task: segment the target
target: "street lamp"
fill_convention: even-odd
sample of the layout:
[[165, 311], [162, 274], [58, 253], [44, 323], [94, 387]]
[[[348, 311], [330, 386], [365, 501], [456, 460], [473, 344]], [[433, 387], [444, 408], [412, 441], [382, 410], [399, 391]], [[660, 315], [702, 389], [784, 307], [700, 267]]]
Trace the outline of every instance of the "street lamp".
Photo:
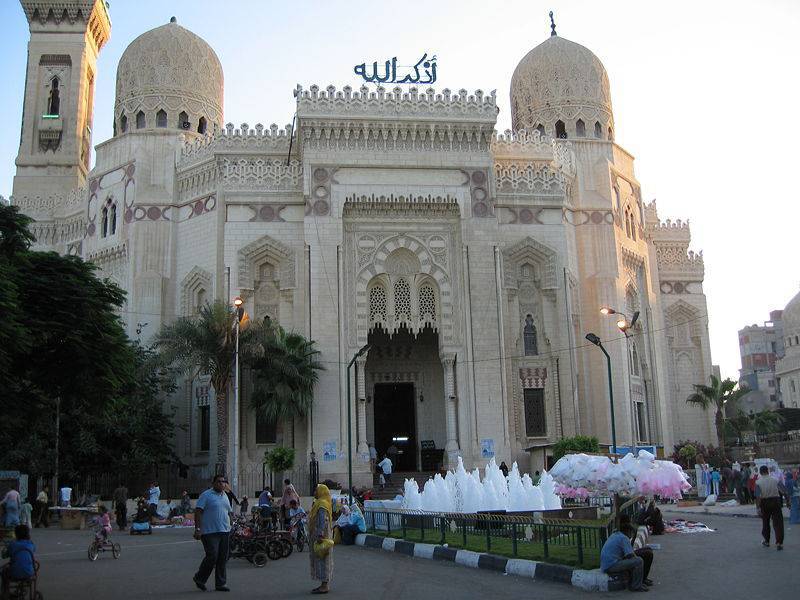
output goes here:
[[352, 490], [353, 486], [352, 481], [352, 426], [351, 403], [351, 384], [350, 371], [355, 361], [369, 350], [372, 345], [366, 344], [356, 353], [347, 365], [347, 422], [348, 444], [348, 488], [349, 504], [352, 504]]
[[616, 429], [615, 426], [615, 418], [613, 392], [611, 365], [610, 356], [604, 347], [599, 337], [593, 333], [587, 333], [585, 337], [589, 342], [599, 347], [605, 355], [607, 362], [608, 383], [610, 404], [611, 429], [612, 439], [613, 454], [617, 455]]
[[231, 484], [234, 493], [238, 493], [238, 481], [239, 455], [238, 451], [239, 439], [239, 396], [240, 392], [239, 373], [239, 337], [241, 321], [244, 315], [243, 299], [237, 296], [233, 301], [236, 319], [235, 324], [235, 335], [234, 396], [233, 419], [232, 469]]
[[611, 315], [618, 315], [616, 323], [617, 327], [625, 334], [626, 338], [629, 337], [628, 330], [634, 327], [638, 320], [640, 313], [639, 311], [635, 311], [630, 321], [628, 321], [627, 316], [623, 313], [607, 306], [605, 306], [600, 309], [601, 314], [608, 316]]

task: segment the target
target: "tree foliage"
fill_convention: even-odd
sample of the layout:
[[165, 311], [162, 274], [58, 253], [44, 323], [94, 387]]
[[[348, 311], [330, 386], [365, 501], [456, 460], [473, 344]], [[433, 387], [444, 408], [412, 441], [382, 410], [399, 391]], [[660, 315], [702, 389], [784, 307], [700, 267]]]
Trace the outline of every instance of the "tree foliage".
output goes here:
[[564, 438], [555, 443], [553, 447], [553, 459], [557, 460], [567, 454], [574, 453], [600, 453], [600, 448], [598, 438], [591, 436], [583, 436], [579, 435], [569, 438]]
[[[686, 446], [691, 446], [694, 450], [694, 460], [698, 461], [701, 460], [713, 467], [722, 468], [727, 462], [725, 457], [718, 447], [710, 445], [707, 446], [697, 441], [687, 440], [678, 442], [675, 446], [671, 459], [674, 463], [685, 464], [687, 460], [688, 449], [685, 454], [681, 454]], [[690, 468], [694, 466], [694, 461], [689, 466]]]
[[719, 446], [724, 457], [725, 441], [725, 405], [730, 402], [735, 404], [745, 394], [749, 391], [745, 386], [741, 386], [729, 378], [722, 380], [711, 374], [710, 378], [710, 385], [698, 384], [693, 385], [695, 391], [686, 399], [687, 403], [700, 407], [704, 410], [713, 409], [715, 413], [715, 422]]
[[291, 470], [294, 466], [295, 454], [295, 449], [281, 446], [278, 446], [270, 450], [265, 451], [264, 458], [264, 462], [269, 468], [271, 472], [278, 473]]
[[[95, 266], [76, 257], [30, 251], [29, 246], [33, 238], [28, 229], [30, 219], [18, 213], [17, 207], [0, 207], [0, 409], [3, 419], [0, 447], [1, 467], [18, 469], [34, 474], [52, 474], [55, 464], [56, 406], [60, 407], [60, 470], [67, 478], [86, 470], [87, 466], [112, 469], [121, 467], [126, 446], [139, 446], [141, 433], [173, 428], [169, 416], [163, 415], [155, 394], [142, 384], [144, 357], [126, 336], [118, 314], [125, 300], [124, 292], [112, 282], [97, 278]], [[168, 436], [162, 441], [143, 444], [139, 459], [154, 462], [169, 452]], [[134, 422], [139, 422], [138, 429], [131, 429]]]
[[315, 347], [315, 342], [296, 332], [287, 332], [279, 325], [265, 324], [254, 331], [253, 341], [243, 358], [250, 368], [253, 376], [253, 390], [251, 396], [251, 408], [269, 420], [275, 422], [305, 417], [312, 407], [314, 387], [324, 366], [318, 361], [319, 352]]

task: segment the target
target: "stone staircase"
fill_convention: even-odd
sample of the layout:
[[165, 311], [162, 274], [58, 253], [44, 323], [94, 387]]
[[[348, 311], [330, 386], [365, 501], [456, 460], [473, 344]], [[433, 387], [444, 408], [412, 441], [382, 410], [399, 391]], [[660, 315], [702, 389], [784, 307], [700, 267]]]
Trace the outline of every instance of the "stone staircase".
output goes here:
[[392, 473], [392, 485], [387, 483], [383, 489], [380, 488], [378, 475], [373, 475], [373, 499], [380, 500], [394, 499], [399, 494], [403, 493], [403, 485], [406, 479], [415, 479], [421, 491], [425, 483], [430, 478], [435, 474], [431, 472], [413, 471], [415, 472], [396, 472]]

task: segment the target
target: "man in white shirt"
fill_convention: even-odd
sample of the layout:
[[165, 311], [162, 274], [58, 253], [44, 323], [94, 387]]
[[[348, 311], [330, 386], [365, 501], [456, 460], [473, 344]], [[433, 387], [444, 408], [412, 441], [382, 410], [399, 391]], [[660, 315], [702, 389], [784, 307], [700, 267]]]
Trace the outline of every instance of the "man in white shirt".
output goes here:
[[383, 459], [378, 465], [382, 470], [382, 472], [387, 482], [391, 484], [392, 482], [391, 476], [393, 464], [392, 463], [388, 456], [384, 455]]

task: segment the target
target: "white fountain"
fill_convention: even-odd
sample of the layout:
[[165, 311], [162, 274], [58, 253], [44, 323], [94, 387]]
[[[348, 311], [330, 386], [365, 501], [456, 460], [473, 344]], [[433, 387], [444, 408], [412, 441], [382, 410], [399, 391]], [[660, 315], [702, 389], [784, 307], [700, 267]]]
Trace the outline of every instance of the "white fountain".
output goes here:
[[509, 476], [505, 477], [493, 457], [485, 467], [483, 482], [477, 468], [470, 473], [466, 471], [460, 456], [455, 471], [449, 471], [444, 478], [439, 474], [428, 480], [420, 493], [417, 481], [409, 479], [405, 480], [402, 507], [407, 509], [437, 512], [472, 513], [483, 511], [503, 510], [512, 512], [517, 511], [537, 511], [561, 508], [561, 500], [555, 493], [555, 485], [551, 476], [545, 470], [542, 474], [538, 485], [534, 485], [528, 473], [521, 476], [516, 461], [512, 466]]

